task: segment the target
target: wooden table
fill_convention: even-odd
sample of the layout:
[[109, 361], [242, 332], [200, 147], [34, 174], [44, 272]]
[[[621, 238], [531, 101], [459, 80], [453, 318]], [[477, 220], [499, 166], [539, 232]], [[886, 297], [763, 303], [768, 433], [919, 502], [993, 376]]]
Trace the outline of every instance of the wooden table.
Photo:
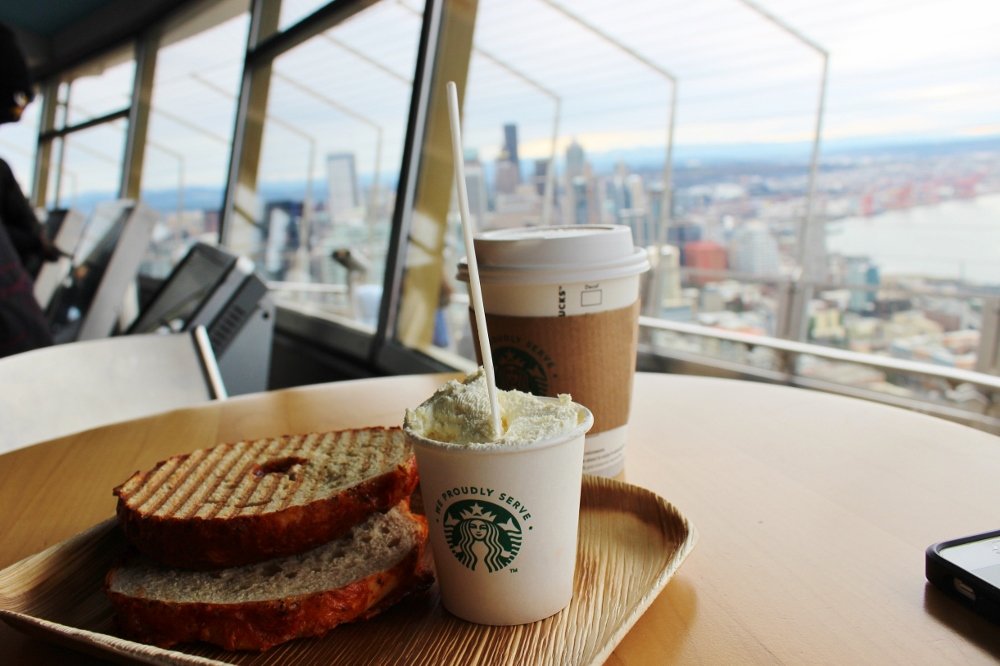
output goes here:
[[[935, 541], [1000, 528], [1000, 438], [930, 417], [867, 402], [785, 387], [689, 376], [638, 374], [636, 381], [626, 469], [626, 481], [651, 489], [678, 507], [694, 524], [700, 540], [682, 568], [615, 651], [608, 664], [861, 663], [993, 663], [1000, 658], [1000, 629], [961, 607], [924, 583], [924, 548]], [[335, 383], [253, 395], [91, 431], [0, 456], [0, 567], [13, 563], [113, 515], [112, 487], [132, 473], [170, 455], [218, 442], [290, 432], [399, 423], [404, 407], [419, 403], [442, 381], [442, 376], [411, 376]], [[0, 653], [3, 663], [98, 663], [75, 653], [23, 636], [0, 622]]]

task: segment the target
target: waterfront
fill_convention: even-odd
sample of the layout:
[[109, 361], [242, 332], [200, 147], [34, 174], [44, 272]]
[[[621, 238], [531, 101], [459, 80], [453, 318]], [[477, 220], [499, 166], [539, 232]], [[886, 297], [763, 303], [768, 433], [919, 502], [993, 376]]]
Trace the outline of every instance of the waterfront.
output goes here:
[[1000, 194], [990, 194], [971, 199], [950, 200], [937, 204], [890, 211], [868, 217], [849, 217], [827, 223], [826, 247], [828, 252], [851, 256], [867, 256], [878, 266], [883, 276], [909, 275], [959, 280], [978, 286], [1000, 286]]

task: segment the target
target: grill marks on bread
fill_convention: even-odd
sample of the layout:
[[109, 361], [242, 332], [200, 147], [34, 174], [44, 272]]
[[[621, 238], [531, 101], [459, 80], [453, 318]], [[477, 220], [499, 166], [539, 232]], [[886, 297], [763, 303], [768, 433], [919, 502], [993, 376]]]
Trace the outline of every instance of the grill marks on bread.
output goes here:
[[[148, 478], [135, 477], [122, 487], [128, 493], [133, 485], [137, 487], [129, 502], [134, 509], [151, 516], [183, 518], [207, 518], [231, 516], [248, 510], [266, 510], [266, 505], [259, 501], [253, 502], [250, 498], [266, 493], [269, 499], [281, 500], [275, 497], [277, 474], [255, 474], [255, 469], [266, 468], [272, 457], [288, 457], [291, 452], [302, 448], [304, 437], [293, 437], [280, 440], [258, 440], [247, 445], [225, 444], [206, 450], [198, 450], [189, 455], [170, 459], [154, 470]], [[292, 494], [286, 494], [283, 505], [287, 506], [292, 500]]]
[[[127, 536], [141, 551], [174, 567], [203, 568], [238, 565], [295, 552], [292, 548], [311, 547], [342, 534], [372, 510], [384, 511], [409, 496], [417, 483], [414, 454], [400, 428], [369, 428], [264, 439], [223, 444], [165, 460], [149, 471], [137, 473], [116, 489], [118, 514]], [[204, 552], [196, 553], [202, 543]]]
[[[172, 458], [159, 465], [146, 477], [137, 474], [120, 487], [131, 508], [150, 516], [184, 518], [224, 518], [280, 510], [289, 506], [304, 504], [323, 492], [336, 492], [352, 485], [355, 479], [370, 477], [386, 466], [392, 454], [389, 431], [372, 432], [365, 430], [283, 437], [275, 439], [225, 444]], [[335, 439], [339, 450], [332, 456], [329, 450]]]

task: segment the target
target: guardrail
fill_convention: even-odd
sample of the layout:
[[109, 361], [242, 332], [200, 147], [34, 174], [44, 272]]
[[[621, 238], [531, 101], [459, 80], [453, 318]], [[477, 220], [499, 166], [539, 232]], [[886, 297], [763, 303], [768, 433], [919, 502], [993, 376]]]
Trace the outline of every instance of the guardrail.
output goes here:
[[[991, 374], [867, 353], [858, 352], [777, 337], [744, 333], [692, 323], [667, 320], [649, 316], [640, 316], [639, 364], [643, 369], [665, 371], [677, 370], [690, 373], [722, 375], [821, 390], [892, 405], [958, 422], [1000, 435], [1000, 376]], [[868, 386], [839, 382], [826, 378], [803, 374], [799, 362], [804, 356], [830, 363], [847, 364], [873, 369], [886, 375], [886, 379], [896, 379], [944, 395], [950, 391], [964, 395], [975, 409], [956, 402], [874, 389]], [[704, 341], [740, 346], [749, 350], [767, 350], [768, 356], [766, 365], [713, 355], [704, 350]], [[347, 290], [343, 285], [305, 285], [294, 283], [271, 283], [273, 289], [301, 295], [305, 292], [343, 298], [341, 310], [349, 305]], [[684, 336], [699, 340], [702, 351], [692, 351], [659, 339], [665, 335]], [[452, 295], [451, 304], [461, 309], [459, 320], [464, 321], [467, 316], [468, 298], [461, 292]], [[467, 360], [452, 351], [433, 349], [434, 353], [444, 355], [446, 364], [458, 367]], [[350, 312], [339, 312], [350, 317]]]
[[[701, 367], [707, 370], [718, 370], [748, 378], [838, 393], [889, 404], [945, 418], [995, 433], [1000, 435], [1000, 377], [984, 373], [826, 347], [814, 344], [724, 330], [693, 324], [642, 316], [640, 320], [640, 353], [652, 359], [667, 359]], [[877, 369], [889, 376], [900, 375], [944, 388], [972, 387], [982, 408], [974, 411], [961, 406], [926, 398], [899, 395], [801, 374], [798, 370], [798, 361], [803, 355], [835, 363], [846, 363]], [[744, 346], [749, 349], [766, 349], [773, 353], [776, 367], [762, 367], [672, 347], [656, 340], [655, 332], [709, 339]]]

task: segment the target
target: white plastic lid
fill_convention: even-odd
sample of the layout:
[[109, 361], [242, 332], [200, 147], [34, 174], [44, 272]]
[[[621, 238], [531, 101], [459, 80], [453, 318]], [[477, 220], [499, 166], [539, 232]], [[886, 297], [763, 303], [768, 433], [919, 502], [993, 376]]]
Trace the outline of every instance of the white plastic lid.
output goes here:
[[[563, 226], [529, 227], [497, 230], [478, 234], [474, 240], [481, 282], [512, 284], [549, 284], [597, 281], [634, 276], [644, 272], [650, 268], [646, 250], [634, 246], [630, 228], [623, 225], [567, 225]], [[467, 259], [463, 257], [459, 262], [457, 278], [468, 282]]]

